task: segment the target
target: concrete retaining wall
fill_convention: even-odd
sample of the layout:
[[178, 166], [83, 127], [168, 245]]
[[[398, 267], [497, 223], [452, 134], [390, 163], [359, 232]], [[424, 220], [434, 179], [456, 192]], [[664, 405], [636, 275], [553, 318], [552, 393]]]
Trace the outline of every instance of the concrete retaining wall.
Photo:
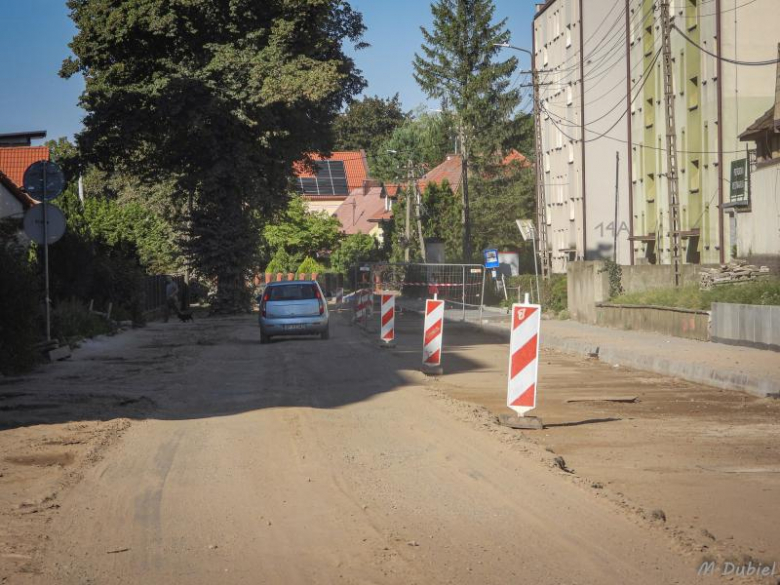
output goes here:
[[704, 311], [695, 311], [663, 307], [628, 305], [618, 305], [603, 303], [596, 306], [596, 324], [600, 326], [629, 330], [654, 332], [672, 336], [705, 341], [709, 341], [710, 337], [709, 328], [709, 314]]
[[595, 261], [569, 262], [567, 272], [567, 308], [572, 319], [585, 323], [596, 324], [596, 303], [607, 301], [609, 297], [609, 281], [607, 273], [603, 270], [605, 262]]
[[712, 303], [712, 320], [711, 329], [712, 341], [735, 345], [740, 345], [776, 351], [780, 351], [780, 306], [767, 306], [724, 303]]

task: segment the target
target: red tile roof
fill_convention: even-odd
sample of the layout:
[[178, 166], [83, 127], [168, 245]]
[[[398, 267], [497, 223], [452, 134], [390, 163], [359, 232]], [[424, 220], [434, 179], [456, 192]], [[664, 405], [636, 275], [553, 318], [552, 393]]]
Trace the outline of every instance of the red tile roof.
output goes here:
[[446, 179], [449, 183], [451, 189], [454, 193], [459, 189], [462, 175], [461, 159], [460, 155], [455, 154], [447, 155], [446, 160], [426, 173], [418, 182], [418, 189], [423, 192], [429, 183], [435, 183], [440, 184]]
[[520, 164], [521, 168], [527, 168], [533, 165], [523, 154], [512, 148], [507, 155], [503, 158], [502, 165], [504, 166], [508, 165], [513, 162], [516, 162]]
[[[350, 193], [355, 189], [362, 188], [363, 182], [368, 176], [368, 167], [365, 152], [361, 151], [334, 151], [328, 158], [318, 153], [311, 153], [307, 156], [313, 161], [322, 160], [327, 160], [342, 161], [344, 164], [348, 187]], [[294, 172], [297, 177], [306, 178], [314, 178], [315, 175], [309, 170], [305, 166], [302, 160], [294, 164]], [[319, 196], [315, 195], [311, 196], [306, 195], [312, 199], [319, 199], [323, 197], [332, 199], [332, 196]], [[346, 198], [349, 193], [344, 193], [342, 198]]]
[[365, 188], [361, 187], [352, 191], [343, 203], [336, 210], [335, 216], [341, 223], [343, 232], [349, 235], [359, 233], [369, 234], [376, 226], [371, 222], [375, 217], [385, 211], [385, 200], [383, 188], [379, 186], [371, 186], [367, 184]]
[[23, 183], [23, 176], [25, 171], [29, 165], [40, 160], [50, 160], [49, 151], [48, 147], [42, 146], [37, 147], [0, 147], [0, 172], [4, 173], [17, 187], [21, 188]]

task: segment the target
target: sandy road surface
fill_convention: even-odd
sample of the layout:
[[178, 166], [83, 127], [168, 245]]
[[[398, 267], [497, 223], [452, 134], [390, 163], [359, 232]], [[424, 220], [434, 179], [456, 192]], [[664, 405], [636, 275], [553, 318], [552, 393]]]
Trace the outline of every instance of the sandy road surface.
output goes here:
[[[256, 583], [694, 583], [699, 559], [676, 549], [665, 533], [627, 513], [548, 465], [551, 455], [519, 434], [493, 426], [487, 413], [426, 388], [426, 380], [415, 371], [417, 352], [379, 350], [336, 317], [331, 341], [291, 340], [261, 346], [253, 319], [198, 320], [194, 325], [157, 326], [133, 334], [128, 347], [98, 352], [88, 373], [71, 363], [81, 392], [120, 385], [125, 396], [95, 413], [94, 418], [113, 419], [129, 405], [147, 405], [147, 420], [136, 422], [98, 459], [81, 466], [77, 486], [56, 499], [57, 509], [47, 512], [43, 541], [24, 572], [8, 575], [9, 582], [81, 584]], [[59, 425], [73, 425], [74, 411], [62, 414]], [[468, 368], [468, 355], [457, 358], [457, 368]], [[67, 459], [67, 446], [59, 445], [56, 452]], [[18, 436], [31, 428], [9, 429]]]

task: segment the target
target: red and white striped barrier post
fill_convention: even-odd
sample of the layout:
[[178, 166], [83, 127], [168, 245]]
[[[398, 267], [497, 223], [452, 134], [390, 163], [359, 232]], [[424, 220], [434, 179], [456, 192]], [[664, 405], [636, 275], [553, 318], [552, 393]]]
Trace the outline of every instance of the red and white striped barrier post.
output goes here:
[[[512, 325], [508, 371], [508, 382], [507, 403], [508, 407], [516, 412], [518, 417], [535, 419], [535, 417], [525, 417], [526, 412], [535, 408], [537, 395], [539, 339], [541, 316], [541, 306], [525, 303], [517, 303], [512, 305]], [[529, 428], [541, 428], [541, 421], [534, 425]]]
[[442, 375], [441, 358], [442, 340], [444, 316], [444, 300], [439, 300], [427, 299], [426, 304], [424, 327], [423, 358], [422, 372], [431, 375]]
[[354, 293], [355, 311], [355, 322], [362, 322], [366, 317], [366, 313], [367, 309], [365, 291], [360, 289]]
[[395, 311], [395, 294], [380, 293], [380, 338], [384, 347], [391, 347], [395, 345], [394, 341], [395, 337], [394, 329]]

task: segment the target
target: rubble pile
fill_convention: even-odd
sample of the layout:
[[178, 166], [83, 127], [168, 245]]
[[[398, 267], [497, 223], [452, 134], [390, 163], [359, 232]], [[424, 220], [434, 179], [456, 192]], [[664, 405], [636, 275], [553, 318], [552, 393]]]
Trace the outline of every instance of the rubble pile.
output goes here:
[[747, 282], [770, 276], [770, 269], [766, 266], [759, 267], [742, 261], [733, 261], [726, 265], [721, 265], [719, 268], [703, 269], [700, 274], [700, 287], [704, 289], [717, 285]]

